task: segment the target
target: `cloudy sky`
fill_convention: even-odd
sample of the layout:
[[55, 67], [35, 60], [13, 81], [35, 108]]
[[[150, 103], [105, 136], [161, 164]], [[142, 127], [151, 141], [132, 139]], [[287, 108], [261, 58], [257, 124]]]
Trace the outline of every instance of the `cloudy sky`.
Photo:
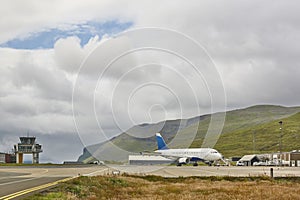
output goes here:
[[74, 0], [34, 1], [8, 0], [1, 3], [0, 12], [0, 151], [9, 151], [20, 135], [35, 135], [44, 147], [44, 152], [41, 156], [42, 162], [61, 162], [65, 160], [76, 160], [82, 150], [83, 146], [100, 142], [139, 123], [156, 122], [165, 119], [185, 118], [226, 109], [240, 108], [258, 104], [276, 104], [286, 106], [299, 105], [300, 99], [299, 87], [300, 83], [300, 32], [299, 13], [300, 3], [296, 0], [286, 1], [282, 0], [250, 1], [233, 0], [221, 2], [216, 0], [190, 1], [134, 1], [88, 0], [84, 1]]

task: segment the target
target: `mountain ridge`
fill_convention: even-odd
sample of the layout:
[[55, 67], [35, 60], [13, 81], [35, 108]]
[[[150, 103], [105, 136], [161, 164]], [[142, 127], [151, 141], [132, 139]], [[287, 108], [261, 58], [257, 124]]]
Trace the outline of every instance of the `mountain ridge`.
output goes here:
[[[84, 148], [84, 152], [78, 159], [78, 161], [89, 162], [95, 158], [108, 161], [126, 161], [130, 153], [136, 153], [144, 151], [153, 151], [156, 147], [156, 141], [154, 135], [155, 132], [161, 132], [169, 146], [176, 148], [181, 148], [187, 146], [180, 146], [181, 142], [184, 143], [188, 137], [192, 141], [190, 147], [201, 147], [202, 143], [207, 131], [210, 121], [212, 115], [224, 114], [222, 112], [210, 114], [184, 119], [168, 120], [152, 124], [143, 124], [135, 126], [108, 141], [90, 146]], [[235, 156], [242, 153], [251, 153], [249, 146], [249, 140], [253, 140], [249, 136], [249, 130], [260, 130], [264, 128], [263, 125], [270, 126], [268, 123], [275, 124], [275, 120], [288, 118], [300, 112], [300, 107], [287, 107], [275, 105], [255, 105], [250, 107], [227, 111], [226, 114], [225, 123], [220, 137], [215, 147], [217, 149], [226, 156]], [[181, 135], [175, 145], [171, 142], [177, 132]], [[273, 150], [275, 149], [272, 147], [260, 150], [261, 153]], [[242, 143], [248, 147], [239, 145], [238, 141], [242, 141], [243, 137], [248, 139]], [[132, 137], [136, 135], [141, 133], [142, 137]], [[194, 133], [197, 132], [195, 137], [191, 138], [192, 133]], [[274, 138], [272, 139], [273, 144], [276, 142]], [[238, 150], [232, 150], [229, 148], [235, 148]], [[268, 131], [276, 131], [272, 130], [269, 127]], [[277, 123], [274, 127], [278, 126]], [[243, 136], [244, 133], [247, 137]]]

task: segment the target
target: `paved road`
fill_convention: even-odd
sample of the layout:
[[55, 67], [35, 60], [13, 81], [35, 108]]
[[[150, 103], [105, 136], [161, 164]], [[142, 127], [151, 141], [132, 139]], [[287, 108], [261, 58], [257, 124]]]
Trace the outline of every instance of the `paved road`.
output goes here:
[[99, 166], [41, 166], [35, 167], [37, 166], [27, 167], [23, 166], [17, 167], [9, 167], [0, 167], [0, 198], [18, 192], [38, 186], [53, 182], [70, 177], [74, 177], [79, 175], [98, 175], [106, 173], [107, 167]]

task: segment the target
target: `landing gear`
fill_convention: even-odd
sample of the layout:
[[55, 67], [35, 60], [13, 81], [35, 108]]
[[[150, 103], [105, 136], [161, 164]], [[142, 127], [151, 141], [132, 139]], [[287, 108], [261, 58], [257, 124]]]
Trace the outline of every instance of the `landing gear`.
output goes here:
[[182, 164], [181, 163], [177, 163], [177, 166], [182, 166]]
[[198, 166], [198, 164], [199, 163], [195, 162], [194, 161], [193, 166]]

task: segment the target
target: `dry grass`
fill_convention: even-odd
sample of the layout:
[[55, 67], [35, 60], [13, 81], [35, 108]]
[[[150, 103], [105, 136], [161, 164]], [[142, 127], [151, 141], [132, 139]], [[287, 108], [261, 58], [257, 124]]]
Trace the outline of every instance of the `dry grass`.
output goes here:
[[[287, 179], [273, 180], [263, 177], [245, 178], [223, 177], [219, 177], [201, 178], [197, 177], [183, 178], [165, 178], [153, 176], [147, 176], [143, 177], [135, 176], [123, 176], [115, 177], [100, 176], [96, 177], [80, 177], [59, 186], [46, 193], [33, 196], [28, 199], [86, 199], [90, 200], [103, 199], [146, 199], [150, 200], [169, 199], [175, 200], [190, 199], [269, 199], [300, 199], [300, 179], [295, 177]], [[55, 198], [59, 195], [59, 198]]]

